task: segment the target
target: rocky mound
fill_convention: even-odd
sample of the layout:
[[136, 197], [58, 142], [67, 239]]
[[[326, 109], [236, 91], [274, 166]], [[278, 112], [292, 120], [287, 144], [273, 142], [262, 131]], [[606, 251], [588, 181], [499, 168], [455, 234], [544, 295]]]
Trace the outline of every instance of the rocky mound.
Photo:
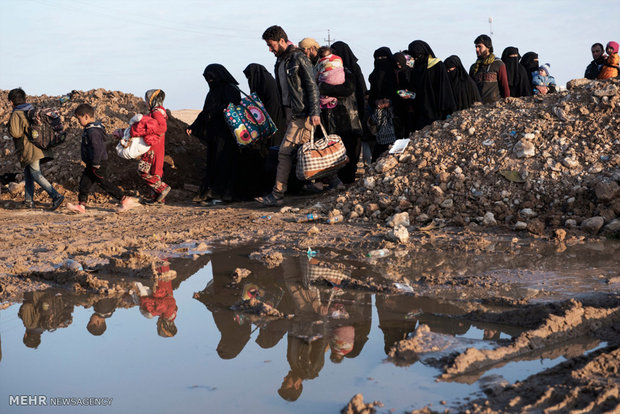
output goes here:
[[409, 213], [404, 225], [416, 224], [423, 228], [451, 224], [475, 227], [479, 225], [504, 226], [541, 235], [547, 229], [580, 227], [593, 234], [603, 231], [618, 234], [620, 206], [620, 84], [619, 80], [595, 81], [580, 79], [569, 82], [567, 91], [549, 95], [524, 98], [509, 98], [490, 105], [481, 105], [456, 113], [447, 121], [439, 121], [411, 135], [411, 141], [403, 153], [383, 156], [367, 171], [367, 175], [344, 193], [329, 196], [325, 205], [332, 209], [331, 214], [343, 213], [347, 221], [384, 223], [397, 213]]
[[[87, 103], [96, 108], [95, 117], [103, 122], [109, 136], [108, 147], [109, 165], [108, 170], [111, 180], [130, 193], [148, 194], [149, 189], [138, 176], [137, 169], [138, 161], [121, 159], [115, 152], [116, 140], [111, 134], [115, 129], [127, 127], [130, 119], [135, 113], [146, 113], [147, 107], [142, 98], [121, 92], [98, 89], [87, 91], [75, 91], [62, 97], [56, 96], [28, 96], [28, 101], [38, 107], [53, 107], [58, 109], [64, 118], [64, 123], [68, 133], [66, 142], [54, 148], [55, 159], [42, 167], [46, 178], [55, 185], [61, 193], [76, 193], [83, 166], [80, 159], [80, 147], [82, 128], [73, 114], [74, 109], [81, 103]], [[206, 153], [203, 145], [195, 138], [186, 136], [185, 131], [187, 124], [173, 117], [169, 113], [168, 128], [166, 135], [166, 158], [164, 166], [164, 180], [174, 188], [168, 198], [175, 200], [190, 199], [200, 182]], [[9, 91], [0, 91], [0, 134], [3, 138], [0, 144], [2, 155], [0, 159], [0, 175], [8, 173], [17, 173], [20, 180], [23, 169], [19, 164], [17, 157], [13, 155], [14, 147], [6, 126], [13, 108], [7, 98]], [[98, 193], [96, 197], [91, 195], [91, 200], [95, 198], [106, 199], [106, 195]], [[1, 198], [6, 199], [12, 195], [3, 194]], [[38, 195], [41, 190], [36, 186]]]

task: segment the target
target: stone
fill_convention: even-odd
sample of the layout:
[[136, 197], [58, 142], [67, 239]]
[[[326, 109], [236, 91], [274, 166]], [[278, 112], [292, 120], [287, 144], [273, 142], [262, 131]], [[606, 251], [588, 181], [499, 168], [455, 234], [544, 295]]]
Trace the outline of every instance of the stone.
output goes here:
[[390, 227], [397, 228], [395, 227], [402, 226], [409, 226], [410, 224], [409, 214], [407, 212], [403, 212], [394, 215], [388, 219], [387, 224]]
[[492, 212], [487, 212], [484, 216], [482, 222], [483, 225], [488, 226], [495, 226], [498, 224], [497, 223]]
[[529, 208], [526, 208], [519, 211], [519, 215], [526, 219], [536, 217], [537, 215], [537, 213], [533, 211], [533, 210]]
[[620, 186], [614, 181], [606, 180], [601, 180], [595, 184], [594, 188], [597, 199], [602, 202], [607, 202], [612, 200], [619, 195]]
[[567, 219], [565, 222], [564, 226], [569, 229], [573, 229], [577, 227], [577, 223], [576, 220], [572, 219]]
[[606, 225], [604, 226], [603, 231], [604, 233], [618, 236], [620, 232], [620, 219], [614, 219]]
[[574, 169], [580, 166], [579, 162], [575, 159], [570, 157], [565, 157], [562, 161], [562, 165], [563, 165], [568, 168]]
[[618, 92], [618, 88], [615, 84], [605, 82], [601, 87], [596, 88], [593, 92], [594, 95], [600, 97], [607, 97], [614, 96], [619, 93]]
[[566, 231], [563, 229], [556, 229], [554, 233], [555, 233], [556, 239], [560, 242], [564, 241], [566, 236]]
[[585, 78], [581, 78], [579, 79], [573, 79], [569, 81], [568, 81], [566, 86], [568, 90], [569, 90], [583, 86], [588, 84], [593, 81]]
[[382, 157], [376, 164], [375, 167], [375, 171], [378, 173], [386, 173], [386, 172], [391, 170], [392, 169], [398, 164], [398, 160], [392, 156]]
[[406, 227], [401, 225], [397, 226], [388, 232], [387, 237], [388, 240], [405, 244], [409, 239], [409, 233]]
[[374, 189], [376, 184], [376, 181], [374, 177], [371, 176], [369, 177], [364, 178], [364, 187], [368, 189]]
[[447, 199], [442, 202], [441, 202], [440, 206], [443, 208], [447, 208], [445, 209], [452, 208], [454, 204], [454, 203], [452, 199]]
[[517, 158], [526, 158], [531, 157], [535, 155], [535, 148], [534, 144], [527, 140], [520, 140], [513, 146], [513, 152]]
[[527, 229], [527, 223], [522, 221], [517, 221], [514, 226], [514, 229], [518, 231], [522, 231]]
[[597, 234], [603, 226], [605, 222], [603, 217], [597, 216], [595, 217], [589, 218], [583, 221], [581, 225], [581, 229], [591, 234]]

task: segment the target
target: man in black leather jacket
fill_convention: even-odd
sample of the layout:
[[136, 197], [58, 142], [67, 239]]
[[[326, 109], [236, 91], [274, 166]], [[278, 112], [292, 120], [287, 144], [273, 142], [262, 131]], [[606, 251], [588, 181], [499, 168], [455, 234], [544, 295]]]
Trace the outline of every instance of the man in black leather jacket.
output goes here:
[[283, 201], [294, 154], [298, 146], [308, 141], [313, 127], [320, 124], [319, 90], [315, 80], [311, 63], [302, 51], [288, 42], [287, 33], [279, 26], [271, 26], [264, 32], [262, 37], [271, 51], [277, 58], [275, 66], [276, 81], [281, 97], [287, 121], [287, 130], [279, 149], [276, 179], [272, 192], [266, 196], [255, 199], [267, 206], [280, 205]]

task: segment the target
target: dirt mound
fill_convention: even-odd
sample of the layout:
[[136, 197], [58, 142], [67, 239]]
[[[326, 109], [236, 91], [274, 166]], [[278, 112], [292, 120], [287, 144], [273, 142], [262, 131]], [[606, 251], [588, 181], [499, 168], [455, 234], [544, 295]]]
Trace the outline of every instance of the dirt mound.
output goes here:
[[343, 194], [337, 194], [327, 198], [326, 206], [340, 210], [349, 221], [383, 223], [396, 213], [407, 212], [411, 223], [421, 226], [451, 224], [467, 226], [504, 226], [537, 234], [559, 227], [570, 229], [579, 226], [593, 235], [603, 231], [617, 234], [620, 222], [617, 218], [620, 211], [620, 133], [620, 84], [619, 80], [591, 81], [579, 79], [569, 82], [568, 90], [550, 95], [524, 98], [510, 98], [488, 105], [477, 105], [470, 109], [456, 113], [448, 120], [436, 122], [410, 136], [411, 141], [402, 154], [386, 155], [373, 164], [366, 176]]
[[[42, 167], [46, 178], [56, 186], [61, 193], [76, 193], [83, 166], [80, 157], [80, 148], [82, 128], [73, 116], [74, 109], [81, 103], [87, 103], [96, 108], [95, 117], [103, 122], [109, 136], [108, 147], [109, 165], [108, 169], [111, 180], [127, 192], [149, 194], [149, 190], [139, 177], [137, 171], [138, 161], [121, 159], [115, 153], [116, 140], [111, 134], [115, 129], [127, 127], [130, 119], [135, 113], [147, 113], [147, 108], [142, 98], [121, 92], [97, 89], [88, 91], [74, 91], [64, 97], [56, 96], [28, 96], [27, 101], [38, 107], [56, 107], [64, 118], [64, 122], [68, 133], [66, 142], [54, 148], [55, 159]], [[185, 134], [187, 124], [171, 116], [169, 111], [168, 129], [166, 136], [166, 158], [164, 166], [164, 181], [171, 185], [173, 190], [168, 198], [175, 200], [190, 199], [200, 182], [205, 156], [204, 146], [196, 139]], [[13, 143], [9, 136], [7, 126], [12, 107], [7, 98], [8, 91], [0, 91], [0, 134], [3, 138], [1, 142], [0, 174], [17, 173], [20, 180], [22, 169], [15, 155]], [[104, 200], [108, 198], [105, 194], [98, 192], [96, 196], [91, 196], [91, 201], [95, 199]], [[11, 195], [3, 194], [3, 200]], [[37, 193], [41, 194], [37, 185]]]

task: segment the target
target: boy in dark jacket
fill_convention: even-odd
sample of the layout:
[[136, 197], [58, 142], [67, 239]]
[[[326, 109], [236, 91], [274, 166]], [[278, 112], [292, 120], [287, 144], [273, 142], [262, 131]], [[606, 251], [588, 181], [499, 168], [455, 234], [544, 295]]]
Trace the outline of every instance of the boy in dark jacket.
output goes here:
[[108, 157], [105, 143], [106, 137], [106, 131], [100, 121], [96, 121], [94, 117], [94, 108], [87, 104], [81, 104], [75, 109], [74, 113], [80, 124], [84, 129], [82, 134], [81, 149], [81, 157], [86, 166], [82, 174], [79, 185], [78, 204], [67, 203], [67, 208], [71, 211], [80, 214], [86, 211], [85, 205], [88, 199], [89, 194], [92, 190], [96, 183], [109, 195], [121, 201], [118, 211], [122, 212], [138, 206], [139, 202], [136, 198], [124, 196], [122, 191], [115, 185], [109, 182], [107, 176], [107, 163]]
[[26, 112], [34, 108], [32, 104], [26, 103], [26, 96], [24, 91], [19, 87], [10, 91], [8, 95], [9, 100], [14, 107], [9, 119], [9, 132], [13, 139], [17, 155], [24, 170], [25, 192], [25, 200], [21, 208], [34, 208], [34, 183], [39, 184], [48, 194], [52, 199], [52, 210], [57, 209], [63, 202], [64, 196], [58, 193], [43, 175], [40, 168], [40, 164], [46, 161], [53, 159], [53, 155], [50, 149], [43, 150], [34, 145], [27, 137], [30, 125], [26, 115]]

